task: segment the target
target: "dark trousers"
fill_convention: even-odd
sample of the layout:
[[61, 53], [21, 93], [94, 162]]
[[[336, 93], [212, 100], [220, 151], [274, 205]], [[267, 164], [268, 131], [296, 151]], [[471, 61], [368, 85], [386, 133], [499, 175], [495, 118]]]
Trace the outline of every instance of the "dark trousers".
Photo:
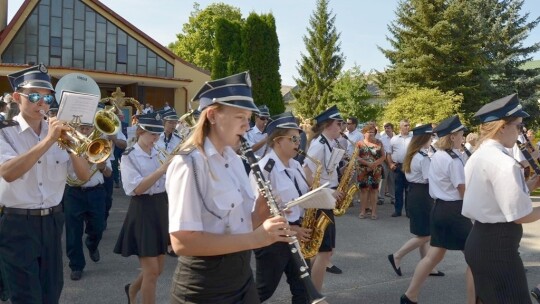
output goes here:
[[402, 164], [398, 164], [398, 165], [394, 172], [395, 182], [395, 213], [401, 215], [404, 204], [405, 197], [406, 193], [406, 190], [408, 186], [408, 182], [405, 176], [405, 174], [402, 170]]
[[86, 247], [91, 251], [96, 250], [102, 237], [105, 219], [105, 199], [106, 193], [103, 184], [89, 189], [82, 189], [79, 187], [66, 187], [64, 199], [64, 204], [66, 231], [66, 253], [69, 260], [69, 267], [73, 270], [83, 270], [86, 264], [83, 249], [82, 239], [83, 235], [83, 229], [86, 222], [86, 228], [84, 231], [87, 235], [85, 242]]
[[113, 189], [114, 183], [112, 175], [109, 177], [105, 177], [104, 175], [104, 186], [106, 194], [105, 201], [105, 208], [104, 212], [105, 216], [105, 228], [107, 225], [106, 223], [109, 216], [109, 212], [112, 206], [112, 202], [113, 198], [112, 197], [113, 193]]
[[16, 304], [51, 304], [58, 303], [63, 286], [63, 270], [61, 238], [65, 215], [61, 212], [45, 216], [34, 216], [3, 214], [0, 219], [0, 255], [7, 280], [7, 285], [11, 294], [11, 303]]
[[295, 266], [288, 244], [280, 242], [263, 248], [254, 250], [256, 258], [256, 283], [260, 301], [264, 302], [272, 296], [279, 284], [282, 274], [285, 273], [292, 296], [292, 304], [304, 304], [308, 303], [308, 298], [304, 286], [300, 277], [300, 272], [297, 265]]

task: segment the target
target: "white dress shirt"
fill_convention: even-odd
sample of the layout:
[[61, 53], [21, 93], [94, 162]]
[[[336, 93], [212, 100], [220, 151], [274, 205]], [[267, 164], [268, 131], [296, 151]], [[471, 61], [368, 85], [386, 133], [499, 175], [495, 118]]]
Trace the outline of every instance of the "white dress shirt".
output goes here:
[[435, 199], [439, 199], [447, 201], [463, 200], [457, 188], [461, 184], [465, 184], [464, 167], [463, 160], [460, 158], [461, 154], [457, 149], [452, 150], [458, 155], [458, 158], [452, 158], [446, 151], [438, 150], [432, 157], [428, 176], [429, 182], [429, 192], [431, 197]]
[[[322, 134], [313, 140], [312, 141], [308, 150], [307, 154], [312, 157], [322, 162], [323, 168], [321, 176], [321, 185], [329, 181], [329, 187], [338, 187], [338, 174], [337, 169], [338, 161], [334, 165], [330, 164], [330, 159], [332, 152], [329, 146], [333, 146]], [[307, 158], [304, 161], [304, 165], [308, 167], [314, 175], [318, 165]]]
[[226, 147], [222, 155], [218, 153], [211, 141], [206, 137], [204, 144], [204, 154], [197, 149], [187, 155], [179, 155], [174, 157], [167, 171], [166, 186], [169, 202], [169, 232], [184, 231], [202, 231], [219, 234], [229, 233], [234, 234], [248, 233], [252, 231], [251, 211], [256, 197], [253, 193], [242, 161], [232, 148]]
[[427, 155], [427, 150], [422, 152], [426, 154], [425, 156], [420, 153], [416, 153], [412, 158], [410, 168], [411, 168], [411, 172], [405, 174], [407, 180], [412, 183], [417, 183], [426, 184], [428, 183], [428, 179], [430, 163], [430, 159]]
[[[126, 136], [124, 134], [121, 129], [116, 133], [117, 140], [122, 140], [127, 142]], [[113, 141], [111, 141], [112, 147], [111, 146], [111, 151], [112, 151], [109, 157], [110, 161], [116, 160], [115, 159], [114, 153], [115, 147], [115, 145]], [[107, 136], [102, 137], [106, 139], [107, 139]]]
[[349, 142], [347, 142], [347, 151], [348, 155], [352, 155], [356, 146], [356, 145], [359, 141], [363, 141], [364, 137], [362, 133], [357, 129], [356, 129], [351, 132], [347, 131], [348, 132], [345, 132], [350, 141], [351, 141], [355, 144], [353, 145]]
[[391, 138], [392, 138], [396, 135], [392, 135], [392, 137], [390, 137], [385, 133], [387, 132], [382, 132], [380, 136], [380, 139], [383, 144], [383, 146], [385, 153], [390, 153], [392, 152], [391, 147], [391, 143], [390, 145]]
[[[304, 194], [310, 190], [305, 180], [303, 169], [299, 162], [293, 159], [290, 159], [287, 167], [283, 164], [275, 152], [273, 150], [266, 155], [258, 162], [266, 180], [270, 180], [274, 196], [278, 198], [281, 202], [280, 209], [284, 208], [285, 204], [299, 197], [300, 196], [294, 182], [295, 180], [301, 193]], [[291, 208], [289, 213], [285, 214], [285, 216], [289, 222], [294, 222], [298, 220], [303, 213], [303, 208], [297, 205]], [[256, 180], [252, 170], [250, 174], [251, 185], [255, 196], [259, 193]], [[270, 173], [264, 169], [270, 159], [274, 159], [275, 163]]]
[[162, 149], [166, 151], [166, 152], [170, 154], [174, 148], [175, 148], [181, 143], [181, 139], [177, 134], [173, 133], [171, 134], [170, 138], [167, 143], [165, 136], [165, 132], [161, 133], [155, 147], [158, 149]]
[[[122, 183], [126, 195], [131, 196], [135, 195], [134, 190], [141, 182], [143, 178], [155, 172], [160, 166], [158, 159], [158, 153], [156, 149], [152, 149], [150, 155], [143, 151], [137, 142], [133, 147], [131, 151], [126, 150], [125, 154], [122, 156], [122, 160], [120, 164]], [[165, 176], [163, 175], [159, 180], [143, 193], [151, 195], [161, 193], [165, 191]]]
[[[245, 137], [248, 142], [250, 146], [252, 146], [259, 142], [267, 137], [267, 135], [257, 128], [256, 124], [254, 127], [247, 132]], [[266, 149], [266, 144], [256, 151], [254, 151], [254, 153], [258, 158], [262, 157]]]
[[408, 134], [405, 136], [399, 134], [394, 136], [393, 136], [390, 141], [390, 148], [388, 152], [389, 153], [391, 153], [392, 159], [394, 162], [399, 163], [403, 163], [406, 153], [409, 144], [412, 138], [412, 134]]
[[[62, 198], [66, 181], [69, 156], [66, 151], [60, 149], [58, 145], [53, 144], [26, 173], [16, 180], [12, 182], [8, 182], [0, 177], [0, 204], [8, 207], [28, 209], [42, 209], [57, 206], [60, 202]], [[41, 134], [37, 135], [21, 115], [13, 117], [18, 123], [18, 125], [7, 127], [0, 129], [0, 165], [13, 158], [25, 153], [39, 142], [45, 138], [48, 132], [48, 124], [44, 119], [41, 123]]]
[[462, 213], [465, 217], [484, 223], [492, 223], [511, 222], [523, 217], [532, 212], [532, 204], [527, 186], [519, 165], [499, 142], [490, 139], [483, 142], [481, 145], [470, 158], [465, 167], [466, 189], [463, 202]]

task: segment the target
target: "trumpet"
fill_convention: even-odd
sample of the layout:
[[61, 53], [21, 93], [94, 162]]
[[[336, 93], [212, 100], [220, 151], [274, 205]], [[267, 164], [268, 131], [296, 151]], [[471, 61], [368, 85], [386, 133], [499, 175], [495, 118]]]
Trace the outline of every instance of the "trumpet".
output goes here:
[[[117, 116], [108, 110], [100, 110], [95, 115], [93, 124], [95, 128], [93, 132], [87, 137], [76, 130], [76, 129], [80, 124], [80, 117], [75, 117], [72, 122], [69, 123], [70, 130], [63, 132], [57, 143], [63, 149], [78, 156], [85, 156], [90, 163], [99, 163], [105, 161], [109, 156], [112, 151], [112, 146], [109, 140], [100, 138], [101, 134], [110, 135], [116, 134], [120, 128], [120, 122]], [[42, 110], [39, 112], [47, 118], [52, 117], [44, 111]]]

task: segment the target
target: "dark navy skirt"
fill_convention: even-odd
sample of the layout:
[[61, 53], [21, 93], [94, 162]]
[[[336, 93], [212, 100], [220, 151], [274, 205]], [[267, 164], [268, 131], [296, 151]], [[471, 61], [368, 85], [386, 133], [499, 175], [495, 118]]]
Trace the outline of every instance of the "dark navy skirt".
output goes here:
[[406, 207], [410, 218], [410, 232], [418, 237], [430, 236], [430, 223], [431, 211], [434, 205], [434, 201], [429, 194], [429, 184], [413, 183], [409, 183], [409, 189], [407, 202], [408, 202]]
[[453, 201], [445, 201], [437, 199], [431, 213], [431, 218], [430, 227], [431, 237], [430, 246], [444, 248], [448, 250], [464, 250], [466, 240], [472, 227], [472, 221], [461, 214], [463, 200]]
[[515, 304], [531, 303], [524, 266], [518, 250], [523, 231], [521, 224], [511, 223], [502, 223], [486, 224], [476, 221], [470, 233], [465, 246], [465, 255], [466, 261], [472, 271], [475, 285], [476, 296], [484, 303], [494, 303]]

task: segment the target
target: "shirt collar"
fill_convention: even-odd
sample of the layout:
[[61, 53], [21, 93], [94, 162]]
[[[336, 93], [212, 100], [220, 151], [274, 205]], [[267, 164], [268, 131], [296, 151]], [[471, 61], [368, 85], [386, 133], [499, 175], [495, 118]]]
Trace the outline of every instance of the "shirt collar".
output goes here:
[[[22, 115], [20, 115], [20, 114], [14, 117], [13, 116], [13, 120], [18, 122], [21, 129], [20, 133], [24, 132], [29, 129], [32, 129]], [[41, 122], [41, 133], [46, 134], [48, 133], [48, 122], [43, 119]]]
[[236, 154], [233, 149], [229, 146], [225, 147], [223, 156], [221, 156], [217, 150], [214, 145], [208, 137], [206, 137], [204, 143], [204, 151], [206, 155], [209, 158], [218, 155], [226, 160], [230, 159], [231, 157], [236, 156]]
[[255, 124], [253, 128], [256, 132], [257, 133], [261, 133], [262, 134], [263, 133]]
[[[282, 171], [286, 170], [287, 168], [282, 162], [281, 160], [275, 152], [273, 149], [269, 154], [269, 159], [274, 159], [275, 163], [275, 169], [276, 169], [281, 172]], [[290, 168], [290, 163], [289, 166]]]
[[137, 151], [141, 154], [151, 157], [153, 157], [157, 155], [158, 151], [157, 152], [157, 147], [152, 149], [150, 155], [147, 154], [140, 146], [137, 141], [137, 143], [135, 143], [133, 147]]
[[496, 148], [500, 150], [506, 154], [508, 154], [508, 152], [506, 148], [499, 142], [495, 140], [491, 139], [486, 139], [482, 144], [482, 146], [488, 147], [492, 147]]

